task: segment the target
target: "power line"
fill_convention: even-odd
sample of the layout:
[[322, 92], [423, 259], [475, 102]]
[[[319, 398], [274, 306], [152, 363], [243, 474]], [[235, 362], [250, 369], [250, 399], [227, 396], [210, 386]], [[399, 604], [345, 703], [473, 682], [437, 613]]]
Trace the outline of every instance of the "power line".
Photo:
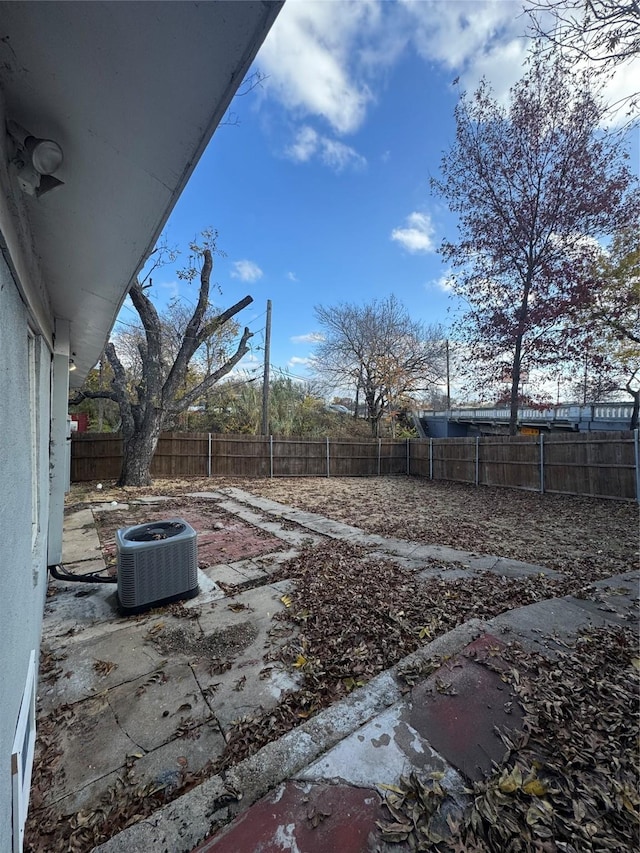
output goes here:
[[282, 375], [288, 378], [298, 379], [304, 382], [308, 382], [313, 377], [303, 377], [282, 369], [271, 364], [270, 366], [273, 371]]

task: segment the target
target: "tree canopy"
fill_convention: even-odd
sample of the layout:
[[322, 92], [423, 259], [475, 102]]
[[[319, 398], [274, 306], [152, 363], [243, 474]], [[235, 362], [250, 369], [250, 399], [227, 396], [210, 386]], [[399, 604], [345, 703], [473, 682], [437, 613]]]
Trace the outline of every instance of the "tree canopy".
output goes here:
[[634, 406], [630, 427], [634, 430], [638, 425], [640, 410], [640, 235], [636, 229], [627, 229], [615, 235], [610, 247], [601, 249], [593, 268], [593, 285], [587, 290], [586, 298], [575, 307], [570, 322], [581, 328], [584, 342], [585, 386], [590, 382], [597, 382], [604, 393], [627, 393], [633, 398]]
[[612, 67], [640, 53], [640, 3], [636, 0], [528, 0], [526, 8], [532, 18], [534, 29], [537, 35], [549, 40], [551, 44], [578, 58]]

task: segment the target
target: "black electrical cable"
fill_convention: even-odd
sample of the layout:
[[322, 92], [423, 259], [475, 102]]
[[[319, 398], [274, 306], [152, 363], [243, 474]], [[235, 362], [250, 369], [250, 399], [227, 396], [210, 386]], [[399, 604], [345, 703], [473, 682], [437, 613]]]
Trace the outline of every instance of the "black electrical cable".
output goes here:
[[48, 565], [48, 570], [55, 579], [62, 581], [89, 583], [117, 583], [117, 577], [106, 577], [102, 576], [98, 573], [93, 572], [82, 575], [77, 575], [69, 572], [60, 565]]

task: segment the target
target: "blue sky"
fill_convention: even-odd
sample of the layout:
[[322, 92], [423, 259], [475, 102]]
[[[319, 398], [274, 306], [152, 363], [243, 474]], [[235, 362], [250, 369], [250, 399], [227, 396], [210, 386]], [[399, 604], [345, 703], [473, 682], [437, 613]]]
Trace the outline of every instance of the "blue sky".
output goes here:
[[[254, 63], [267, 76], [261, 87], [233, 102], [239, 125], [220, 126], [170, 218], [166, 231], [168, 243], [183, 248], [206, 226], [216, 227], [225, 257], [217, 260], [213, 278], [223, 288], [215, 303], [225, 307], [249, 293], [256, 301], [237, 318], [255, 332], [251, 354], [242, 361], [243, 370], [262, 370], [266, 300], [273, 302], [271, 353], [272, 367], [302, 378], [310, 376], [308, 361], [319, 329], [313, 314], [314, 304], [333, 305], [343, 301], [362, 303], [394, 293], [417, 319], [448, 324], [455, 305], [446, 289], [447, 270], [436, 251], [443, 237], [455, 234], [455, 221], [440, 201], [430, 194], [429, 177], [438, 173], [440, 157], [454, 139], [453, 112], [459, 89], [473, 89], [484, 74], [501, 98], [521, 75], [527, 46], [521, 3], [506, 0], [288, 0]], [[174, 270], [167, 267], [154, 275], [154, 292], [160, 304], [176, 294], [193, 301], [197, 285], [179, 282]], [[630, 84], [631, 69], [611, 84], [615, 94]], [[121, 320], [132, 322], [132, 309], [125, 304]]]

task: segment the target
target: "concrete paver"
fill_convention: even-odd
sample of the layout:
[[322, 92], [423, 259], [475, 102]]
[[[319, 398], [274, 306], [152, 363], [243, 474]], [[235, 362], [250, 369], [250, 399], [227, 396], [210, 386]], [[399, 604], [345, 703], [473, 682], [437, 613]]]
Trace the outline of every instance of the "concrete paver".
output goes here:
[[413, 770], [426, 779], [432, 773], [443, 774], [442, 785], [462, 796], [465, 783], [461, 776], [456, 772], [410, 722], [410, 706], [405, 699], [378, 714], [366, 724], [345, 738], [294, 777], [299, 780], [319, 782], [339, 782], [358, 787], [375, 787], [384, 793], [384, 786], [396, 786], [402, 775], [408, 775]]
[[374, 790], [346, 786], [312, 785], [290, 782], [281, 786], [260, 801], [233, 824], [197, 849], [198, 853], [238, 853], [242, 851], [259, 853], [281, 853], [285, 851], [299, 851], [303, 853], [327, 853], [334, 851], [341, 853], [362, 853], [380, 851], [380, 846], [375, 831], [375, 822], [383, 817], [380, 798]]
[[225, 564], [217, 564], [212, 566], [209, 566], [202, 570], [204, 575], [216, 584], [223, 584], [240, 587], [249, 582], [249, 578], [233, 566]]
[[506, 750], [495, 729], [517, 729], [522, 725], [523, 715], [515, 696], [497, 672], [475, 662], [471, 657], [478, 647], [494, 646], [498, 661], [499, 649], [505, 645], [491, 634], [484, 636], [466, 648], [463, 653], [448, 661], [437, 671], [412, 689], [409, 722], [449, 764], [455, 767], [470, 780], [479, 780], [490, 771], [493, 762], [499, 763]]

